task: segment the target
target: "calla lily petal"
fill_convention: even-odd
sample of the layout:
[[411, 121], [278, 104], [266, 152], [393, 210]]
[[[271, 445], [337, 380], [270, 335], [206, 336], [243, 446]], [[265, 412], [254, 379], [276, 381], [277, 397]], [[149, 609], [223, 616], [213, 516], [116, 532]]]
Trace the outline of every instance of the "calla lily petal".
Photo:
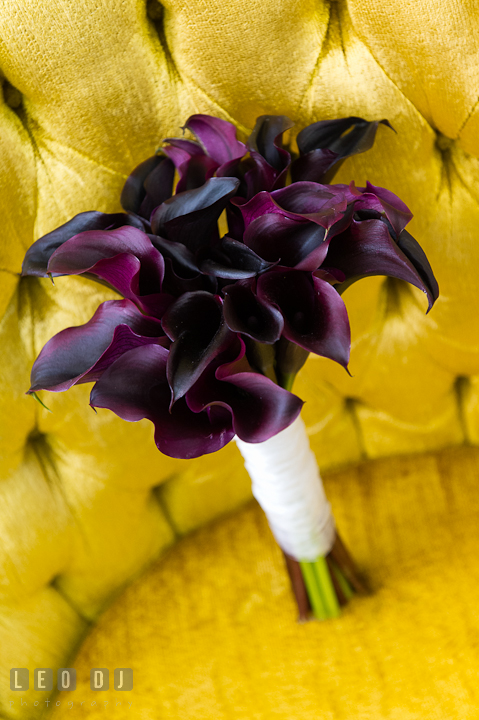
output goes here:
[[272, 263], [265, 261], [251, 249], [244, 244], [228, 237], [224, 237], [221, 242], [220, 246], [210, 251], [210, 257], [208, 257], [200, 263], [201, 272], [206, 274], [228, 279], [244, 279], [253, 277], [270, 267]]
[[216, 294], [218, 289], [218, 285], [217, 278], [198, 272], [185, 277], [186, 273], [182, 272], [178, 274], [173, 262], [170, 258], [165, 258], [165, 275], [163, 283], [163, 291], [177, 298], [185, 293], [200, 291]]
[[245, 228], [259, 216], [274, 213], [297, 220], [308, 220], [326, 228], [330, 228], [342, 218], [347, 209], [347, 201], [342, 189], [336, 190], [333, 185], [327, 187], [314, 183], [302, 182], [271, 192], [260, 192], [246, 203], [240, 199], [233, 199], [232, 204], [238, 206], [242, 214]]
[[176, 271], [185, 277], [190, 277], [196, 275], [199, 271], [199, 269], [193, 253], [181, 243], [166, 239], [157, 235], [149, 234], [148, 236], [153, 246], [161, 253], [164, 258], [170, 258]]
[[[93, 211], [78, 214], [66, 223], [40, 238], [30, 247], [25, 256], [22, 267], [22, 276], [32, 275], [42, 277], [46, 277], [50, 274], [47, 268], [50, 259], [54, 252], [67, 241], [76, 235], [84, 231], [101, 230], [129, 226], [143, 230], [143, 224], [140, 219], [132, 215], [123, 213], [110, 214]], [[50, 273], [54, 275], [59, 273]]]
[[279, 309], [284, 317], [284, 327], [283, 334], [286, 338], [307, 350], [331, 359], [346, 367], [349, 361], [350, 345], [350, 331], [347, 313], [344, 303], [336, 290], [327, 282], [311, 275], [311, 273], [288, 269], [274, 269], [260, 276], [257, 283], [257, 293], [260, 300]]
[[108, 301], [100, 305], [91, 320], [83, 325], [63, 330], [48, 341], [32, 367], [30, 392], [45, 389], [57, 392], [66, 390], [78, 383], [96, 380], [104, 369], [120, 355], [131, 347], [158, 342], [163, 333], [160, 322], [153, 318], [143, 316], [131, 301], [127, 300]]
[[170, 388], [165, 374], [169, 351], [158, 345], [133, 349], [123, 355], [109, 367], [92, 389], [90, 402], [93, 407], [108, 408], [124, 419], [132, 422], [147, 418], [155, 425], [155, 442], [159, 450], [169, 456], [184, 459], [195, 458], [207, 453], [217, 452], [234, 437], [230, 412], [220, 407], [212, 408], [200, 413], [194, 413], [188, 407], [184, 399], [179, 400], [170, 410]]
[[186, 162], [180, 166], [178, 170], [180, 177], [175, 192], [177, 194], [188, 190], [192, 190], [201, 187], [209, 179], [213, 176], [218, 164], [211, 158], [206, 155], [194, 155]]
[[[385, 214], [397, 235], [404, 229], [413, 216], [408, 207], [392, 192], [384, 188], [373, 186], [371, 183], [367, 182], [366, 188], [360, 188], [361, 195], [356, 197], [355, 206], [355, 211], [374, 209]], [[349, 189], [357, 190], [352, 182]]]
[[[416, 246], [404, 235], [403, 244], [408, 254], [403, 251], [390, 235], [387, 224], [381, 220], [371, 219], [362, 221], [353, 220], [348, 230], [332, 239], [324, 263], [324, 267], [340, 269], [346, 276], [346, 286], [363, 277], [378, 275], [384, 275], [404, 280], [421, 289], [428, 297], [428, 310], [432, 307], [439, 292], [428, 262], [426, 267], [423, 254], [417, 252]], [[337, 290], [341, 292], [340, 285]], [[413, 263], [417, 262], [418, 267]]]
[[344, 158], [367, 151], [373, 146], [379, 123], [393, 129], [386, 119], [370, 122], [358, 117], [351, 116], [341, 119], [320, 121], [312, 124], [303, 129], [297, 136], [297, 144], [302, 155], [316, 149], [328, 149], [338, 154], [340, 158]]
[[168, 144], [161, 149], [173, 162], [177, 169], [186, 162], [193, 156], [204, 156], [205, 152], [199, 143], [194, 141], [181, 138], [166, 138], [163, 142]]
[[257, 118], [255, 126], [250, 136], [249, 136], [247, 145], [250, 150], [258, 152], [267, 162], [273, 168], [279, 173], [290, 163], [290, 155], [281, 145], [282, 136], [285, 131], [293, 127], [294, 123], [286, 116], [270, 115], [264, 115]]
[[423, 281], [430, 304], [428, 310], [430, 309], [439, 296], [439, 288], [438, 284], [426, 255], [420, 245], [408, 231], [404, 230], [399, 234], [397, 242], [398, 247], [410, 261]]
[[[198, 412], [216, 405], [223, 407], [231, 412], [234, 431], [243, 441], [256, 443], [265, 441], [290, 425], [299, 414], [303, 403], [298, 397], [281, 388], [270, 380], [257, 373], [252, 372], [244, 356], [245, 350], [244, 342], [236, 340], [228, 349], [211, 364], [187, 394], [186, 401], [191, 410]], [[231, 361], [231, 354], [237, 354], [236, 358]]]
[[225, 298], [223, 306], [223, 314], [228, 327], [234, 332], [243, 334], [262, 343], [272, 344], [278, 340], [283, 330], [283, 318], [280, 311], [274, 307], [263, 302], [254, 294], [250, 284], [237, 283], [223, 288]]
[[138, 295], [146, 295], [160, 291], [164, 273], [164, 261], [162, 255], [152, 244], [147, 234], [135, 228], [123, 227], [115, 230], [105, 231], [87, 231], [75, 236], [66, 242], [53, 253], [48, 264], [48, 271], [55, 275], [64, 274], [68, 275], [88, 273], [102, 278], [126, 297], [133, 299]]
[[311, 222], [292, 219], [279, 214], [268, 214], [256, 218], [248, 227], [244, 235], [244, 243], [264, 259], [273, 262], [279, 262], [284, 266], [307, 270], [315, 270], [320, 266], [326, 256], [329, 241], [325, 241], [325, 228]]
[[153, 233], [181, 243], [194, 252], [205, 244], [205, 239], [209, 240], [212, 232], [217, 232], [217, 222], [220, 215], [235, 192], [239, 184], [239, 180], [232, 178], [211, 178], [200, 188], [180, 193], [164, 203], [153, 213], [151, 221]]
[[167, 310], [162, 322], [163, 329], [172, 341], [168, 362], [167, 375], [172, 392], [172, 404], [185, 395], [207, 366], [231, 341], [233, 334], [225, 324], [222, 318], [221, 299], [207, 292], [199, 291], [184, 294]]
[[186, 122], [185, 127], [192, 131], [203, 147], [208, 155], [219, 165], [244, 156], [247, 150], [244, 144], [236, 139], [236, 129], [234, 125], [224, 120], [206, 115], [201, 115], [197, 114], [190, 117]]
[[127, 179], [123, 188], [120, 199], [121, 205], [125, 210], [139, 215], [148, 221], [153, 210], [172, 195], [174, 172], [174, 165], [165, 155], [156, 155], [142, 162], [131, 174]]
[[315, 149], [296, 159], [291, 165], [291, 179], [293, 183], [300, 181], [307, 181], [319, 183], [325, 183], [329, 171], [339, 158], [339, 154], [327, 149]]

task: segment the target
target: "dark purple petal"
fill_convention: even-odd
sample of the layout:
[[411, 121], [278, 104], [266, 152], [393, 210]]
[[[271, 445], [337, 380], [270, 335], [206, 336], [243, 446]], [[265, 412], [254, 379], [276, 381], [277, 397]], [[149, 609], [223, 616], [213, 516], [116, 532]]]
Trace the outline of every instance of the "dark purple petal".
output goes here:
[[231, 161], [220, 166], [216, 172], [217, 177], [235, 177], [240, 180], [240, 184], [236, 192], [239, 197], [250, 199], [259, 192], [264, 191], [270, 191], [274, 189], [276, 180], [278, 177], [278, 173], [257, 151], [251, 151], [248, 157]]
[[339, 158], [339, 154], [327, 149], [315, 149], [296, 159], [291, 165], [291, 176], [292, 182], [305, 181], [320, 183], [325, 183], [328, 178], [327, 174]]
[[162, 255], [152, 244], [147, 234], [135, 228], [129, 227], [122, 227], [115, 230], [105, 231], [87, 231], [73, 237], [56, 250], [50, 259], [47, 270], [55, 274], [77, 274], [88, 273], [104, 280], [126, 297], [134, 299], [138, 296], [160, 292], [164, 273], [164, 261]]
[[122, 213], [110, 214], [92, 211], [79, 214], [58, 228], [40, 238], [29, 248], [24, 259], [22, 267], [22, 276], [31, 275], [43, 277], [47, 277], [49, 273], [47, 269], [48, 263], [53, 253], [64, 243], [77, 234], [85, 231], [98, 230], [103, 230], [125, 226], [131, 226], [143, 230], [143, 225], [140, 219], [128, 214]]
[[253, 277], [270, 267], [272, 263], [265, 261], [252, 250], [244, 244], [228, 237], [224, 237], [221, 242], [220, 245], [208, 251], [207, 256], [200, 264], [201, 273], [227, 279], [244, 279]]
[[251, 134], [248, 139], [247, 145], [250, 150], [258, 152], [267, 162], [267, 163], [279, 173], [289, 165], [290, 159], [290, 155], [286, 150], [282, 148], [282, 136], [285, 131], [291, 128], [294, 124], [290, 119], [285, 116], [269, 115], [264, 115], [257, 118], [255, 126]]
[[439, 295], [439, 287], [429, 262], [422, 248], [412, 235], [408, 231], [403, 230], [398, 237], [397, 244], [400, 249], [413, 265], [423, 281], [430, 304], [428, 311], [437, 299]]
[[192, 131], [203, 147], [208, 155], [220, 165], [234, 159], [241, 158], [246, 154], [247, 150], [244, 144], [236, 139], [236, 130], [235, 126], [224, 120], [206, 115], [193, 115], [187, 121], [185, 127]]
[[240, 354], [231, 362], [227, 356], [231, 356], [231, 350], [239, 348], [236, 343], [225, 353], [209, 366], [203, 375], [187, 394], [186, 399], [188, 405], [195, 413], [218, 405], [230, 411], [233, 419], [233, 427], [237, 435], [244, 441], [255, 443], [265, 441], [290, 425], [299, 414], [303, 403], [299, 398], [284, 390], [270, 380], [259, 374], [252, 372], [244, 356], [245, 348], [241, 341]]
[[328, 149], [338, 154], [340, 158], [344, 158], [367, 151], [373, 146], [378, 125], [382, 124], [393, 129], [389, 122], [385, 119], [378, 121], [369, 122], [361, 118], [351, 116], [351, 117], [333, 120], [320, 121], [312, 124], [303, 129], [297, 136], [297, 142], [301, 155], [316, 149]]
[[368, 182], [366, 188], [362, 188], [356, 189], [353, 182], [350, 186], [350, 189], [353, 193], [359, 190], [362, 195], [357, 195], [354, 206], [356, 211], [369, 210], [376, 210], [382, 214], [385, 213], [396, 234], [400, 234], [413, 216], [408, 207], [395, 194], [388, 190], [380, 187], [376, 187]]
[[177, 194], [188, 190], [192, 190], [201, 187], [209, 179], [213, 176], [218, 166], [217, 162], [206, 155], [196, 155], [191, 157], [188, 161], [182, 164], [178, 169], [180, 177], [175, 192]]
[[194, 252], [211, 239], [212, 232], [217, 234], [217, 222], [219, 217], [238, 187], [239, 181], [234, 178], [211, 178], [201, 187], [197, 189], [180, 193], [164, 203], [153, 213], [151, 222], [153, 233], [181, 243]]
[[245, 173], [244, 177], [246, 185], [246, 197], [249, 199], [259, 192], [264, 191], [272, 191], [279, 174], [258, 152], [251, 151], [249, 159], [245, 161]]
[[237, 283], [223, 288], [225, 298], [223, 306], [223, 314], [228, 327], [234, 332], [243, 334], [262, 343], [272, 344], [278, 340], [283, 330], [283, 319], [279, 310], [261, 301], [253, 292], [250, 284]]
[[171, 394], [166, 375], [168, 351], [157, 344], [134, 349], [121, 356], [102, 376], [92, 390], [90, 402], [93, 407], [108, 408], [124, 419], [132, 422], [147, 418], [155, 425], [155, 442], [159, 450], [169, 456], [184, 459], [189, 459], [219, 450], [233, 438], [234, 434], [230, 412], [220, 407], [210, 408], [204, 412], [194, 413], [188, 407], [184, 399], [179, 400], [169, 411]]
[[165, 155], [155, 155], [139, 165], [126, 180], [120, 199], [122, 207], [127, 211], [135, 213], [148, 220], [154, 208], [158, 206], [172, 195], [174, 172], [174, 165]]
[[358, 222], [354, 220], [348, 230], [332, 239], [324, 263], [324, 267], [340, 269], [346, 276], [346, 287], [352, 283], [347, 280], [355, 280], [365, 276], [384, 275], [404, 280], [419, 288], [427, 294], [430, 310], [437, 296], [437, 284], [431, 280], [432, 274], [428, 263], [427, 270], [422, 255], [417, 258], [418, 268], [414, 264], [414, 257], [417, 251], [406, 237], [403, 244], [411, 256], [411, 260], [400, 248], [390, 235], [386, 223], [380, 220], [372, 219]]
[[245, 203], [239, 199], [233, 199], [232, 204], [240, 208], [246, 230], [253, 220], [263, 215], [274, 213], [296, 220], [308, 220], [328, 229], [342, 218], [347, 209], [347, 201], [342, 188], [337, 189], [333, 186], [326, 187], [315, 183], [300, 182], [269, 193], [261, 192]]
[[173, 262], [170, 258], [165, 258], [165, 275], [162, 287], [165, 293], [168, 293], [177, 298], [185, 293], [200, 291], [216, 294], [218, 290], [218, 283], [215, 277], [202, 274], [199, 271], [195, 274], [189, 274], [185, 273], [181, 270], [177, 272]]
[[203, 149], [199, 143], [181, 138], [167, 138], [163, 141], [169, 144], [162, 148], [162, 150], [173, 162], [177, 169], [186, 162], [193, 156], [204, 156], [205, 154]]
[[258, 278], [257, 287], [257, 294], [262, 301], [279, 309], [284, 317], [283, 335], [289, 340], [309, 351], [334, 360], [346, 367], [349, 361], [350, 343], [350, 331], [348, 318], [345, 306], [337, 291], [328, 283], [305, 272], [287, 269], [276, 269], [267, 272]]
[[130, 300], [108, 301], [100, 305], [91, 320], [84, 325], [65, 329], [49, 340], [42, 350], [32, 368], [30, 393], [44, 388], [56, 392], [66, 390], [78, 383], [96, 380], [100, 373], [121, 354], [131, 347], [158, 342], [163, 333], [160, 322], [150, 317], [144, 317]]
[[242, 198], [233, 198], [232, 205], [237, 207], [240, 211], [242, 216], [245, 230], [248, 225], [258, 217], [266, 214], [275, 213], [284, 215], [295, 218], [296, 214], [284, 212], [272, 198], [270, 192], [261, 191], [246, 203]]
[[320, 266], [326, 256], [328, 243], [325, 239], [325, 229], [311, 222], [294, 220], [279, 214], [269, 214], [258, 217], [248, 227], [244, 235], [244, 243], [264, 259], [273, 262], [278, 262], [284, 266], [307, 270], [315, 270]]
[[347, 200], [341, 186], [324, 186], [316, 183], [304, 182], [299, 182], [274, 192], [270, 194], [278, 205], [290, 212], [306, 218], [325, 227], [330, 227], [347, 209]]
[[172, 392], [172, 403], [183, 397], [205, 369], [208, 364], [230, 344], [234, 336], [222, 319], [221, 299], [207, 292], [199, 291], [184, 294], [169, 308], [163, 319], [162, 326], [168, 336], [172, 341], [168, 363], [167, 375]]
[[173, 261], [173, 266], [180, 276], [189, 278], [198, 274], [199, 269], [194, 255], [184, 244], [163, 238], [157, 235], [149, 234], [148, 236], [153, 246], [161, 253], [164, 258], [169, 258]]

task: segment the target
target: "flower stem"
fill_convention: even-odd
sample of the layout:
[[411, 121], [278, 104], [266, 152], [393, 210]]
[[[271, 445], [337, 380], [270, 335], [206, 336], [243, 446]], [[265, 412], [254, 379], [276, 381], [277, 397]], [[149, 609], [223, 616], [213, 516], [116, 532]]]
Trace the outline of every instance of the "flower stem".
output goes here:
[[291, 391], [293, 386], [296, 375], [296, 374], [291, 373], [282, 376], [282, 380], [281, 385], [282, 388], [288, 391]]
[[300, 622], [304, 622], [308, 620], [312, 610], [311, 605], [301, 569], [299, 562], [285, 552], [283, 551], [286, 566], [290, 579], [291, 584], [298, 608], [298, 619]]
[[303, 576], [314, 615], [320, 620], [326, 620], [328, 615], [320, 585], [315, 570], [315, 562], [310, 562], [300, 561], [300, 565]]

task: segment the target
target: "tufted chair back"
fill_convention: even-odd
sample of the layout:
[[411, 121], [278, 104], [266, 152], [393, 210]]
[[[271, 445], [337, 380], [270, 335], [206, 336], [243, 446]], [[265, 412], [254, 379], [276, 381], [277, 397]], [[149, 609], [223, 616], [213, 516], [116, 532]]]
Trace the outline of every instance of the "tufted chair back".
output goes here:
[[336, 181], [385, 186], [401, 197], [415, 214], [410, 229], [426, 251], [439, 282], [441, 297], [429, 316], [422, 293], [398, 281], [374, 277], [351, 287], [344, 296], [352, 326], [351, 377], [328, 360], [310, 358], [294, 388], [306, 402], [304, 415], [321, 469], [345, 466], [366, 459], [429, 451], [462, 443], [479, 444], [479, 206], [479, 21], [474, 0], [415, 0], [267, 0], [253, 4], [240, 0], [166, 1], [163, 6], [156, 0], [2, 1], [0, 16], [0, 68], [4, 95], [0, 105], [0, 200], [2, 237], [0, 267], [0, 446], [1, 468], [0, 495], [0, 716], [27, 717], [7, 687], [10, 667], [63, 667], [112, 597], [178, 537], [248, 500], [249, 484], [234, 446], [192, 462], [172, 460], [157, 453], [148, 421], [129, 425], [105, 410], [95, 415], [88, 407], [88, 386], [76, 387], [66, 394], [43, 394], [51, 414], [26, 395], [31, 365], [46, 340], [64, 327], [86, 322], [99, 303], [115, 294], [78, 277], [43, 280], [19, 277], [23, 255], [34, 240], [84, 210], [118, 211], [120, 190], [131, 169], [154, 152], [164, 137], [176, 135], [190, 113], [210, 113], [234, 122], [243, 140], [260, 114], [286, 114], [295, 121], [297, 130], [318, 119], [355, 115], [371, 120], [388, 118], [397, 133], [380, 125], [374, 149], [345, 162]]

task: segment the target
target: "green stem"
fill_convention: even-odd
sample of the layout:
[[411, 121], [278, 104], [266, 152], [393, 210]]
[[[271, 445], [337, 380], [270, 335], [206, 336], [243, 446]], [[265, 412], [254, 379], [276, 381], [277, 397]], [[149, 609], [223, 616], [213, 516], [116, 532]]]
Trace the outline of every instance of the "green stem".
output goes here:
[[330, 575], [328, 566], [324, 556], [320, 556], [314, 563], [314, 569], [316, 574], [323, 598], [324, 604], [326, 608], [328, 618], [338, 617], [340, 614], [340, 608], [334, 587]]
[[[340, 615], [340, 607], [334, 586], [331, 577], [327, 562], [325, 556], [319, 556], [316, 561], [300, 561], [300, 565], [311, 606], [315, 616], [319, 620], [323, 620], [335, 618]], [[342, 591], [350, 597], [350, 589], [346, 588]], [[337, 579], [343, 589], [344, 577], [342, 581]]]
[[349, 583], [345, 577], [336, 563], [331, 559], [330, 561], [334, 575], [345, 597], [348, 602], [353, 596], [353, 591]]
[[313, 611], [318, 620], [326, 620], [328, 616], [326, 611], [316, 575], [314, 571], [314, 563], [306, 561], [300, 561], [300, 565], [311, 605]]
[[296, 375], [296, 374], [291, 373], [289, 374], [285, 374], [281, 376], [281, 382], [280, 384], [282, 388], [286, 390], [291, 391], [293, 386]]

